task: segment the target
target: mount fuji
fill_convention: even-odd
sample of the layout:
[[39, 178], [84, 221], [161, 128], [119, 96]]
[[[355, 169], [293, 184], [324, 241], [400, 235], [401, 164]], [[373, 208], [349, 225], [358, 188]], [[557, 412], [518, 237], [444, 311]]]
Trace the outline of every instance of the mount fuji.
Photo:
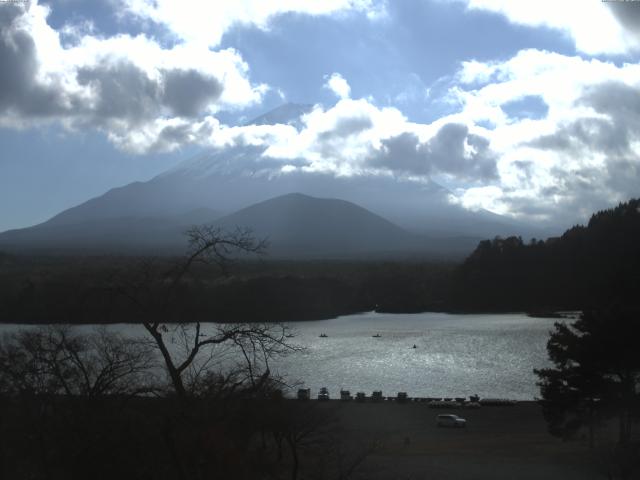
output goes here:
[[[251, 228], [270, 237], [273, 249], [278, 255], [289, 256], [386, 252], [427, 252], [431, 254], [461, 256], [471, 251], [479, 239], [501, 235], [537, 235], [524, 226], [487, 211], [472, 212], [449, 202], [449, 191], [435, 182], [421, 183], [389, 177], [373, 176], [338, 177], [328, 173], [293, 172], [276, 174], [260, 166], [265, 148], [245, 145], [206, 151], [145, 182], [136, 182], [116, 188], [60, 213], [40, 225], [0, 233], [0, 248], [7, 250], [173, 253], [184, 250], [184, 230], [193, 224], [214, 223], [227, 227], [235, 225]], [[302, 116], [312, 108], [307, 105], [286, 104], [253, 120], [250, 124], [289, 124], [299, 128]], [[370, 228], [362, 238], [346, 233], [348, 227], [367, 224]], [[315, 219], [324, 219], [318, 223], [325, 231], [309, 228]], [[360, 242], [360, 248], [348, 242]]]

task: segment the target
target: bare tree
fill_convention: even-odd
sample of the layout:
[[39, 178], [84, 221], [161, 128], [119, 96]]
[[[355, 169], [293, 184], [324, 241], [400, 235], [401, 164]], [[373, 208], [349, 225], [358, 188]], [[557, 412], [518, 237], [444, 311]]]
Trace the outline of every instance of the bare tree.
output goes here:
[[296, 349], [286, 342], [286, 327], [280, 324], [256, 323], [230, 324], [218, 324], [204, 328], [200, 321], [182, 317], [179, 323], [170, 325], [168, 316], [180, 288], [187, 284], [190, 271], [197, 264], [215, 265], [220, 268], [223, 274], [227, 275], [231, 264], [240, 256], [264, 253], [267, 245], [266, 240], [256, 240], [249, 229], [240, 229], [230, 232], [211, 226], [192, 227], [187, 233], [189, 247], [187, 255], [159, 276], [152, 260], [142, 263], [137, 281], [126, 285], [115, 285], [112, 290], [128, 299], [139, 311], [141, 322], [161, 355], [173, 389], [180, 398], [204, 389], [201, 384], [204, 379], [211, 382], [213, 377], [208, 373], [214, 366], [221, 369], [230, 349], [234, 350], [244, 362], [228, 365], [233, 372], [226, 375], [217, 373], [215, 377], [218, 387], [225, 385], [231, 388], [246, 385], [255, 390], [266, 384], [270, 376], [269, 359]]
[[105, 395], [128, 395], [148, 391], [150, 387], [148, 380], [154, 357], [148, 347], [133, 339], [120, 336], [101, 327], [91, 334], [82, 334], [64, 326], [52, 326], [36, 329], [24, 330], [5, 335], [0, 343], [0, 387], [5, 394], [31, 393], [36, 394], [61, 394], [73, 396], [95, 397]]

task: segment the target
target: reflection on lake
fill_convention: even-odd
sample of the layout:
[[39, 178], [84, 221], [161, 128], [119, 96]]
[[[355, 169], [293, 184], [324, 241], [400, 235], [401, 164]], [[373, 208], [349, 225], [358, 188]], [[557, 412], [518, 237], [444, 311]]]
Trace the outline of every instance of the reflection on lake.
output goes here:
[[[410, 396], [448, 397], [478, 394], [483, 397], [498, 397], [525, 400], [539, 396], [533, 369], [547, 366], [546, 343], [555, 319], [529, 318], [523, 314], [456, 315], [437, 313], [407, 314], [387, 314], [365, 313], [321, 321], [290, 323], [295, 337], [288, 339], [297, 345], [306, 347], [305, 351], [274, 361], [271, 369], [291, 381], [299, 380], [312, 389], [312, 395], [322, 386], [327, 386], [333, 398], [337, 397], [340, 388], [368, 392], [380, 389], [387, 395], [394, 395], [399, 391], [407, 391]], [[127, 335], [140, 335], [144, 332], [141, 326], [118, 324], [108, 328]], [[14, 330], [17, 325], [0, 325], [0, 332]], [[319, 338], [324, 333], [327, 338]]]

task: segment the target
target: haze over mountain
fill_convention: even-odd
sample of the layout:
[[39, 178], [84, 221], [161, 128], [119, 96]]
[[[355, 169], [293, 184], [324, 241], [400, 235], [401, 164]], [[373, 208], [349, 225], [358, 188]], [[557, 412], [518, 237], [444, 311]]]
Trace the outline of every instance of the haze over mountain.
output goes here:
[[455, 256], [463, 255], [473, 248], [478, 239], [470, 238], [449, 239], [446, 244], [439, 239], [429, 238], [408, 232], [385, 219], [359, 206], [347, 201], [334, 199], [320, 199], [297, 193], [274, 198], [251, 206], [216, 221], [215, 224], [226, 229], [233, 229], [237, 227], [250, 226], [258, 237], [266, 237], [269, 241], [269, 254], [277, 256], [312, 257], [327, 256], [334, 257], [357, 257], [377, 255], [384, 256], [401, 254]]
[[[459, 254], [472, 250], [477, 239], [502, 235], [540, 236], [538, 232], [486, 211], [469, 211], [449, 201], [449, 191], [434, 182], [419, 182], [384, 175], [352, 176], [336, 176], [332, 173], [297, 171], [285, 172], [278, 168], [283, 162], [264, 156], [264, 147], [238, 145], [204, 152], [145, 182], [136, 182], [110, 190], [104, 194], [60, 213], [44, 223], [30, 228], [6, 232], [0, 236], [0, 246], [14, 248], [109, 250], [143, 250], [147, 248], [174, 250], [185, 244], [181, 234], [189, 225], [210, 222], [221, 216], [228, 215], [220, 225], [248, 226], [277, 240], [277, 253], [333, 254], [361, 251], [373, 252], [430, 250], [445, 253]], [[297, 124], [312, 106], [286, 104], [255, 119], [250, 124]], [[355, 236], [354, 225], [365, 225], [371, 235]], [[418, 234], [431, 237], [430, 246], [416, 240]], [[311, 200], [309, 196], [338, 199], [319, 203]], [[330, 236], [318, 229], [322, 227], [337, 229]], [[324, 216], [335, 223], [313, 222]], [[468, 238], [461, 242], [441, 241], [450, 238]], [[303, 195], [287, 195], [297, 191]]]

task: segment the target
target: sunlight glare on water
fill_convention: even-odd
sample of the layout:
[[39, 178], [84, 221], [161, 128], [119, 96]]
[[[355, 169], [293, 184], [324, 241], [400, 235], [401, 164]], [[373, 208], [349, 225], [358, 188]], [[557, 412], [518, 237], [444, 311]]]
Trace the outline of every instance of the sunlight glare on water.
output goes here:
[[[288, 325], [296, 337], [287, 339], [306, 350], [272, 361], [271, 371], [283, 376], [291, 386], [300, 381], [315, 394], [321, 387], [326, 386], [334, 399], [342, 387], [352, 392], [362, 391], [370, 395], [373, 390], [382, 390], [385, 395], [395, 395], [399, 391], [406, 391], [412, 397], [459, 397], [473, 395], [524, 400], [532, 400], [539, 395], [533, 369], [548, 366], [546, 343], [555, 319], [531, 318], [523, 314], [472, 314], [466, 315], [435, 313], [407, 314], [379, 314], [370, 312], [320, 321], [295, 322]], [[145, 336], [144, 329], [140, 325], [116, 324], [107, 328], [129, 336]], [[0, 325], [0, 332], [7, 332], [21, 327], [16, 325]], [[88, 333], [94, 326], [75, 327]], [[214, 325], [203, 325], [203, 333]], [[319, 338], [324, 333], [328, 338]]]

